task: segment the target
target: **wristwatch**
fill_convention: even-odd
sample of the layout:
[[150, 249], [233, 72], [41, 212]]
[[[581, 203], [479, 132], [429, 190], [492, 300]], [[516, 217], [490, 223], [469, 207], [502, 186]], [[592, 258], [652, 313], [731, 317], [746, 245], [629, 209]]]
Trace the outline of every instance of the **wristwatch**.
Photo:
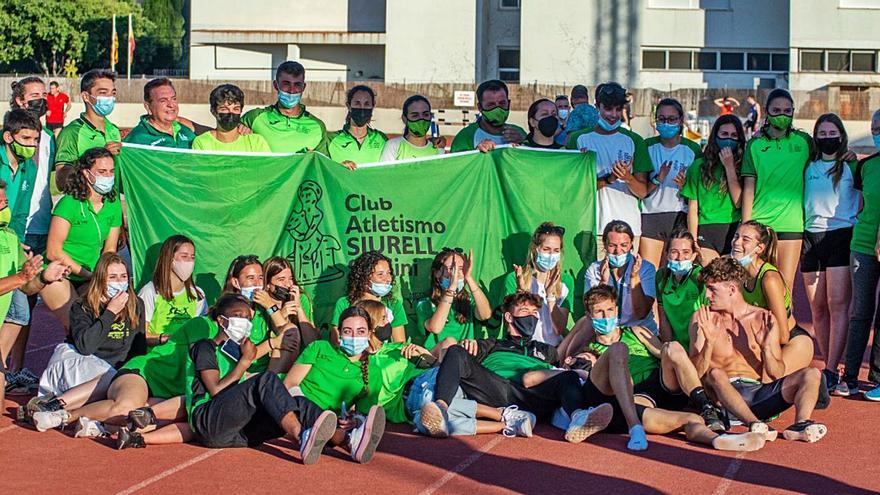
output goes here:
[[280, 308], [276, 305], [273, 305], [273, 306], [267, 309], [267, 314], [271, 316], [273, 314], [278, 311], [279, 311]]
[[650, 180], [652, 184], [659, 186], [661, 185], [661, 182], [656, 175], [650, 179]]

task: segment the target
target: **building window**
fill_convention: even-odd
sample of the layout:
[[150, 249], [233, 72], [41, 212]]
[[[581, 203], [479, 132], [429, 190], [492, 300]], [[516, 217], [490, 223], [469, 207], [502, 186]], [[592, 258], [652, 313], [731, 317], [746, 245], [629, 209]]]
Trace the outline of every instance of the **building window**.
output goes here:
[[821, 71], [825, 70], [824, 59], [824, 55], [822, 51], [802, 51], [800, 53], [800, 71]]
[[768, 53], [747, 53], [747, 70], [752, 71], [771, 71], [771, 55]]
[[723, 71], [742, 71], [744, 68], [743, 64], [744, 54], [740, 52], [721, 52], [720, 57], [720, 69]]
[[849, 53], [845, 51], [827, 51], [827, 70], [833, 72], [844, 72], [849, 71]]
[[714, 71], [718, 69], [717, 52], [694, 52], [694, 58], [695, 62], [694, 65], [696, 69]]
[[509, 10], [516, 10], [520, 9], [520, 0], [499, 0], [500, 4], [499, 3], [500, 9]]
[[643, 69], [666, 69], [666, 52], [661, 50], [644, 50], [643, 52], [642, 63]]
[[790, 68], [789, 63], [789, 54], [772, 54], [771, 62], [771, 70], [777, 72], [788, 72]]
[[716, 10], [730, 10], [730, 0], [648, 0], [648, 8], [659, 9], [693, 9]]
[[863, 9], [880, 9], [880, 0], [839, 0], [839, 4], [840, 8]]
[[504, 48], [498, 47], [498, 72], [500, 80], [510, 82], [519, 82], [520, 76], [520, 48]]
[[688, 51], [668, 51], [668, 69], [673, 70], [690, 70], [693, 68], [692, 63], [692, 52]]
[[850, 67], [853, 72], [872, 72], [876, 71], [876, 52], [851, 52], [851, 62]]

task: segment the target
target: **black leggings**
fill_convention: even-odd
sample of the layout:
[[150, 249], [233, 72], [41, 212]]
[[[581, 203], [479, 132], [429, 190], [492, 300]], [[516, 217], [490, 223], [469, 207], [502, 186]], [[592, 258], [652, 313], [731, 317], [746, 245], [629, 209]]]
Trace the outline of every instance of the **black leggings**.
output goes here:
[[282, 381], [273, 373], [264, 372], [238, 384], [226, 388], [210, 401], [197, 407], [192, 411], [191, 424], [198, 441], [207, 447], [216, 448], [243, 447], [256, 447], [269, 440], [279, 438], [286, 434], [280, 425], [282, 420], [288, 413], [293, 412], [301, 423], [303, 430], [311, 427], [323, 410], [305, 397], [292, 397], [284, 386]]
[[459, 385], [468, 398], [489, 407], [502, 407], [516, 405], [522, 409], [534, 413], [538, 418], [549, 419], [557, 408], [561, 406], [570, 414], [581, 407], [584, 401], [578, 375], [570, 371], [560, 373], [534, 387], [527, 388], [520, 384], [503, 378], [486, 368], [473, 356], [460, 346], [452, 346], [446, 352], [438, 372], [435, 390], [435, 399], [450, 404]]

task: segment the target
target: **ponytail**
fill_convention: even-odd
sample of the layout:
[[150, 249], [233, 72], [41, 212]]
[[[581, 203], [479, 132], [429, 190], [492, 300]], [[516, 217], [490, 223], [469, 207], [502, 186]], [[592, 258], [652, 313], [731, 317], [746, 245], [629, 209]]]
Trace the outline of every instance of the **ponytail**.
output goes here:
[[759, 243], [764, 244], [766, 249], [759, 255], [760, 259], [777, 267], [777, 251], [778, 237], [775, 231], [770, 227], [754, 220], [750, 220], [741, 225], [748, 226], [754, 229], [758, 234]]

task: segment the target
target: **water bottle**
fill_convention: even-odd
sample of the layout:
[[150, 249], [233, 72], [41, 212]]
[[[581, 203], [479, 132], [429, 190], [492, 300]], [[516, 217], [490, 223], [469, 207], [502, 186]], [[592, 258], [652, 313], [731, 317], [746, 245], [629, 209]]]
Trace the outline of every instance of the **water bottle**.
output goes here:
[[430, 130], [432, 139], [433, 138], [435, 138], [439, 137], [439, 127], [435, 119], [433, 117], [431, 121], [431, 126]]

